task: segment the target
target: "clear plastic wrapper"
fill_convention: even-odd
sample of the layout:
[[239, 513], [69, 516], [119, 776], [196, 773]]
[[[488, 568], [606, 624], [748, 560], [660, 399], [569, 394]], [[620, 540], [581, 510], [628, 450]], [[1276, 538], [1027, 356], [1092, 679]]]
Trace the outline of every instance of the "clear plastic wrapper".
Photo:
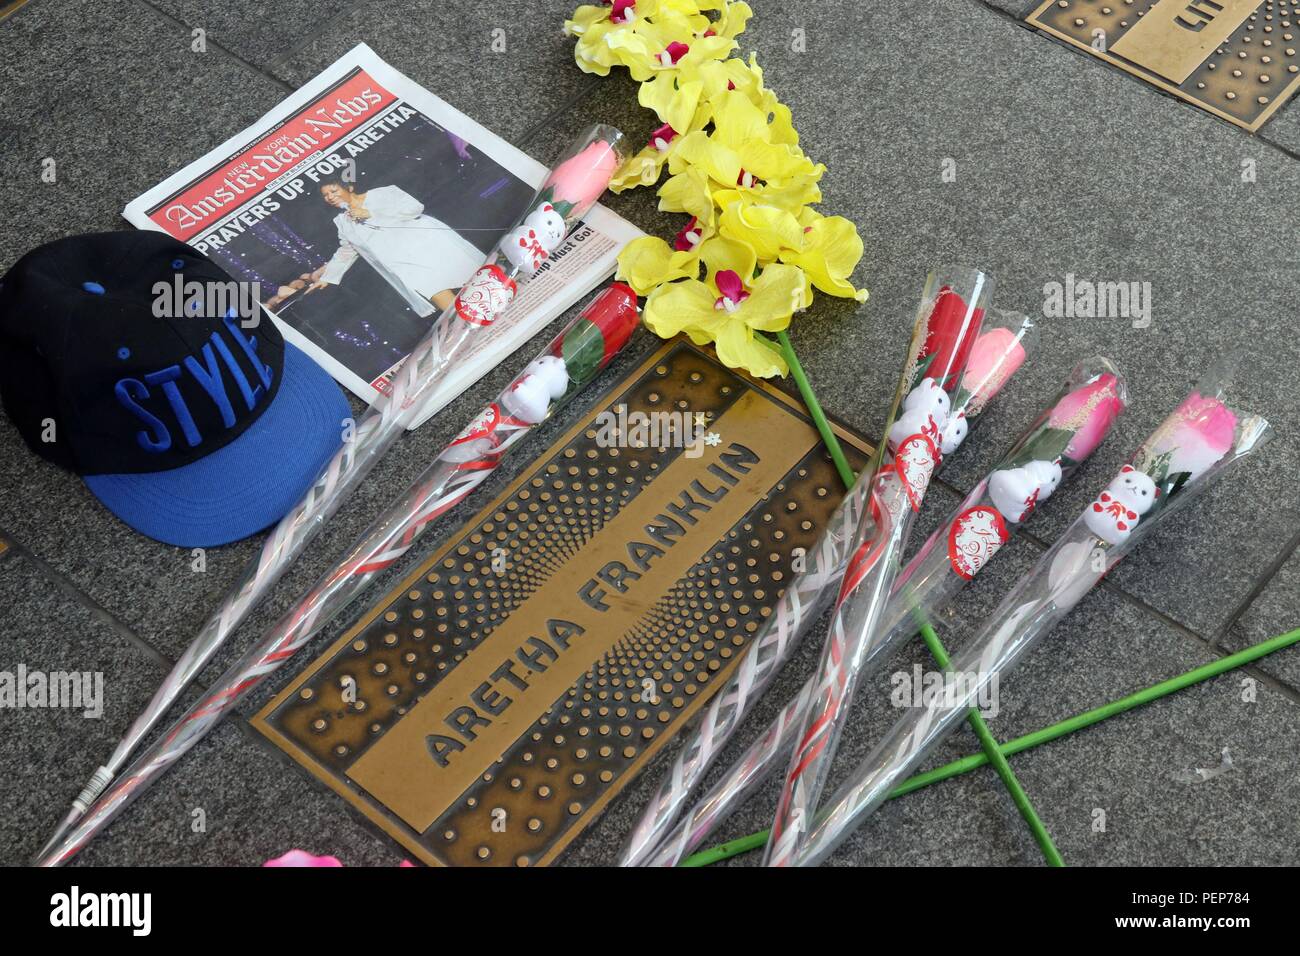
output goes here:
[[40, 856], [60, 863], [78, 850], [99, 826], [86, 820], [65, 840], [62, 835], [86, 812], [173, 703], [353, 491], [421, 411], [446, 371], [470, 349], [515, 297], [519, 283], [527, 281], [595, 203], [625, 156], [622, 133], [610, 126], [593, 126], [584, 131], [561, 157], [515, 227], [510, 229], [405, 361], [393, 380], [387, 401], [368, 410], [300, 502], [288, 512], [266, 538], [260, 552], [169, 673], [144, 712], [136, 720], [105, 765], [100, 767], [75, 802], [67, 818]]
[[[724, 687], [713, 696], [695, 726], [687, 733], [675, 759], [629, 837], [620, 861], [623, 866], [643, 865], [666, 836], [716, 757], [796, 648], [809, 627], [830, 604], [848, 559], [851, 540], [863, 513], [869, 481], [861, 477], [843, 498], [815, 547], [804, 558], [803, 570], [795, 576], [762, 626]], [[960, 446], [978, 417], [1024, 362], [1037, 344], [1035, 325], [1023, 314], [989, 309], [973, 349], [948, 421], [960, 420], [961, 426], [944, 431], [942, 453], [946, 457]], [[674, 831], [674, 838], [679, 844], [682, 831]]]
[[1261, 446], [1269, 437], [1269, 425], [1261, 417], [1232, 408], [1225, 400], [1231, 377], [1218, 369], [1209, 375], [1137, 450], [1131, 459], [1006, 597], [977, 634], [951, 661], [952, 670], [967, 676], [957, 694], [945, 695], [903, 716], [818, 813], [809, 839], [794, 863], [813, 866], [826, 858], [915, 768], [935, 744], [952, 731], [995, 675], [1001, 677], [1040, 639], [1052, 631], [1065, 615], [1117, 564], [1158, 526], [1192, 503], [1222, 473]]
[[[884, 615], [887, 636], [869, 649], [861, 667], [863, 677], [889, 657], [899, 643], [916, 632], [915, 616], [929, 617], [944, 609], [1062, 482], [1068, 479], [1104, 439], [1126, 403], [1126, 387], [1122, 376], [1108, 359], [1094, 356], [1079, 363], [1038, 417], [927, 540], [899, 576]], [[674, 866], [704, 841], [788, 753], [814, 687], [811, 678], [771, 725], [688, 815], [682, 826], [672, 829], [650, 861], [655, 865]], [[1059, 464], [1060, 477], [1023, 495], [1033, 506], [1014, 508], [1014, 520], [1006, 518], [989, 497], [988, 487], [994, 476], [1036, 460]]]
[[793, 751], [765, 854], [765, 865], [786, 866], [798, 855], [806, 838], [853, 699], [862, 660], [874, 642], [882, 638], [881, 619], [899, 569], [900, 553], [940, 457], [940, 445], [955, 394], [980, 328], [992, 284], [984, 273], [970, 269], [947, 269], [930, 273], [920, 305], [907, 359], [885, 428], [885, 438], [872, 461], [870, 504], [856, 534], [836, 602], [836, 609], [818, 668], [817, 685]]

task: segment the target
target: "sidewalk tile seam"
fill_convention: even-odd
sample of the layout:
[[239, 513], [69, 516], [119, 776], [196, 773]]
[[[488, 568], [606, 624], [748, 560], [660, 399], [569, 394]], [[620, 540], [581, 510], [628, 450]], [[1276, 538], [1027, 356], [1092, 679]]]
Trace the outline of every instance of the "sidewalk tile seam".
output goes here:
[[[269, 81], [287, 93], [293, 93], [297, 88], [281, 78], [238, 55], [210, 36], [205, 36], [206, 47], [219, 53], [236, 65]], [[194, 27], [156, 6], [149, 0], [133, 0], [136, 4], [169, 23], [187, 32], [192, 31]]]
[[20, 555], [64, 596], [91, 614], [93, 618], [102, 623], [134, 648], [169, 670], [173, 665], [172, 661], [76, 585], [73, 581], [11, 535], [4, 533], [3, 538], [8, 543], [7, 554]]
[[1280, 552], [1260, 574], [1250, 590], [1234, 608], [1220, 627], [1214, 638], [1214, 643], [1216, 650], [1222, 647], [1231, 629], [1251, 607], [1289, 560], [1300, 548], [1300, 532], [1298, 532], [1282, 548]]
[[354, 0], [343, 5], [328, 17], [318, 22], [316, 27], [265, 64], [266, 70], [273, 71], [287, 63], [301, 51], [325, 35], [327, 31], [340, 21], [368, 5], [371, 0]]

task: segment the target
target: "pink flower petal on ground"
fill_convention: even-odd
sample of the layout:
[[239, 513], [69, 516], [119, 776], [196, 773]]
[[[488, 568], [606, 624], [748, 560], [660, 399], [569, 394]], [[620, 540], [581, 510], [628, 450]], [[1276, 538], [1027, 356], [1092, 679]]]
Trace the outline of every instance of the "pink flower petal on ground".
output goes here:
[[308, 868], [328, 868], [341, 867], [344, 865], [334, 856], [316, 856], [300, 849], [292, 849], [281, 856], [267, 861], [263, 865], [263, 867]]

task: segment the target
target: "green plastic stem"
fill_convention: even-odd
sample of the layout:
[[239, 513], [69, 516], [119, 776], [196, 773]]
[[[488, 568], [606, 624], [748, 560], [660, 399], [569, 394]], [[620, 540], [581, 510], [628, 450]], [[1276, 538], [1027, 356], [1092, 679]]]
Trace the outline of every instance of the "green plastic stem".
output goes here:
[[[1063, 861], [1044, 826], [1034, 810], [1024, 789], [1005, 760], [1000, 755], [996, 741], [978, 712], [972, 708], [968, 714], [968, 720], [1040, 847], [1049, 864], [1055, 866], [1064, 866]], [[786, 332], [782, 330], [777, 333], [781, 353], [787, 362], [802, 398], [846, 488], [853, 486], [855, 476], [803, 370]], [[927, 622], [921, 621], [921, 632], [932, 654], [945, 671], [949, 666], [948, 657], [939, 640]]]
[[[1066, 719], [1050, 726], [1015, 739], [998, 747], [999, 754], [1006, 757], [1028, 750], [1155, 701], [1173, 693], [1245, 665], [1300, 642], [1300, 629], [1296, 629], [1194, 669], [1109, 703]], [[978, 753], [911, 777], [889, 795], [893, 799], [976, 769], [989, 763], [986, 753]], [[764, 831], [696, 853], [682, 862], [682, 866], [704, 866], [767, 844], [768, 832]]]
[[[1065, 863], [1046, 828], [1034, 809], [1024, 789], [1011, 769], [995, 738], [977, 709], [971, 707], [967, 713], [967, 720], [980, 742], [984, 757], [990, 762], [1007, 789], [1013, 801], [1029, 828], [1046, 860], [1050, 866], [1063, 867]], [[921, 616], [918, 608], [914, 609], [921, 634], [931, 654], [942, 669], [946, 671], [950, 669], [950, 659], [930, 623]]]
[[829, 452], [839, 475], [846, 488], [851, 488], [855, 481], [855, 475], [847, 460], [830, 424], [823, 411], [798, 359], [786, 332], [783, 330], [777, 333], [781, 352], [789, 367], [801, 397], [813, 420], [817, 430]]

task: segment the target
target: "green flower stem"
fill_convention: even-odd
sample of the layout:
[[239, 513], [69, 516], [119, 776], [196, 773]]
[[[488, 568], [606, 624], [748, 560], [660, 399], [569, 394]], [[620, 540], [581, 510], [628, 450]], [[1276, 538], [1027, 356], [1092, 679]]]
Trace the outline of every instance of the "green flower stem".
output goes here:
[[[1065, 864], [1049, 833], [1034, 809], [1027, 794], [1009, 765], [990, 729], [976, 708], [969, 708], [966, 718], [979, 740], [985, 757], [992, 764], [1026, 823], [1050, 866], [1062, 868]], [[921, 613], [919, 608], [913, 607], [913, 613], [919, 626], [920, 632], [931, 654], [943, 670], [950, 670], [950, 660], [935, 631]]]
[[[1300, 629], [1296, 629], [1143, 689], [1132, 694], [1005, 743], [998, 748], [1001, 755], [1007, 757], [1036, 747], [1139, 707], [1252, 662], [1300, 642]], [[989, 763], [987, 754], [977, 753], [914, 776], [897, 787], [889, 796], [893, 799], [976, 769]], [[767, 844], [768, 832], [764, 831], [693, 854], [680, 865], [695, 867], [707, 865]]]
[[[1034, 810], [1024, 789], [999, 751], [996, 740], [978, 712], [972, 708], [968, 714], [968, 720], [1009, 793], [1050, 865], [1063, 867], [1064, 863], [1049, 834]], [[853, 485], [855, 476], [799, 362], [786, 331], [777, 332], [781, 352], [789, 366], [801, 396], [833, 460], [846, 489]], [[927, 622], [922, 620], [919, 624], [923, 636], [932, 654], [941, 668], [948, 670], [949, 659], [939, 639]]]
[[[855, 476], [806, 376], [786, 332], [783, 330], [777, 333], [779, 349], [790, 369], [802, 399], [819, 433], [831, 456], [839, 476], [847, 489], [854, 484]], [[770, 340], [762, 337], [770, 346]]]

